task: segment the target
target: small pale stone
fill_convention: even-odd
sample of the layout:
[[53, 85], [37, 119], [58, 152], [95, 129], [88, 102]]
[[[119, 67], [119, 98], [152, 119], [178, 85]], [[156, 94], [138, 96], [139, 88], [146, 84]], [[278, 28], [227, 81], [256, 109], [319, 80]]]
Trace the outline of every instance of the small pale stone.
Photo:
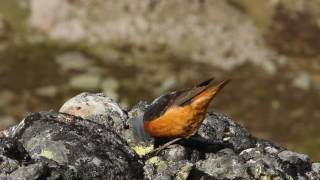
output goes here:
[[316, 163], [312, 163], [312, 170], [320, 174], [320, 162]]
[[126, 117], [125, 113], [123, 111], [118, 104], [111, 99], [111, 98], [107, 97], [102, 94], [100, 94], [82, 93], [72, 98], [66, 102], [64, 104], [60, 109], [59, 112], [70, 114], [84, 118], [89, 118], [94, 116], [95, 115], [101, 115], [99, 114], [105, 115], [109, 113], [111, 112], [109, 111], [117, 112], [122, 118]]
[[275, 148], [270, 146], [269, 146], [264, 148], [267, 153], [272, 154], [276, 154], [280, 151]]
[[299, 160], [304, 162], [306, 163], [310, 161], [309, 157], [308, 156], [308, 155], [296, 153], [296, 152], [289, 151], [285, 150], [286, 151], [283, 151], [278, 154], [279, 158], [285, 161], [287, 161], [293, 164], [297, 164]]

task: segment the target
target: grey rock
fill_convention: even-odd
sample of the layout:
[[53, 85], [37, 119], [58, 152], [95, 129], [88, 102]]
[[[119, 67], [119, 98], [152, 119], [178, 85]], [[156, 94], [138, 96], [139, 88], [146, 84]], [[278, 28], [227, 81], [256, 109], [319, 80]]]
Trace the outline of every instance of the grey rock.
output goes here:
[[6, 157], [8, 156], [0, 155], [1, 163], [1, 172], [5, 174], [7, 174], [11, 173], [17, 169], [18, 169], [20, 164], [19, 165], [19, 161]]
[[320, 163], [312, 163], [312, 170], [317, 173], [320, 174]]
[[30, 160], [30, 157], [27, 152], [24, 148], [21, 143], [14, 139], [1, 137], [3, 138], [0, 138], [0, 158], [1, 162], [0, 169], [0, 178], [3, 179], [9, 178], [6, 176], [12, 173], [12, 174], [18, 170], [21, 166]]
[[278, 155], [281, 160], [291, 162], [289, 163], [296, 164], [309, 164], [310, 162], [310, 160], [308, 156], [307, 155], [294, 152], [285, 150], [285, 151], [280, 152]]
[[273, 177], [276, 179], [294, 179], [298, 177], [299, 176], [296, 171], [290, 171], [286, 165], [287, 164], [284, 164], [278, 159], [272, 156], [266, 155], [262, 156], [264, 157], [256, 158], [252, 159], [246, 162], [245, 166], [247, 166], [249, 175], [255, 179], [258, 179], [264, 177]]
[[262, 151], [261, 153], [258, 149], [254, 148], [248, 148], [250, 149], [243, 150], [239, 155], [244, 159], [247, 161], [255, 157], [258, 157], [262, 155]]
[[286, 150], [287, 149], [279, 145], [273, 143], [267, 140], [262, 139], [258, 139], [256, 143], [256, 147], [260, 149], [262, 151], [266, 152], [268, 154], [273, 154], [277, 155], [280, 151]]
[[[104, 126], [89, 120], [82, 119], [78, 117], [70, 115], [51, 112], [44, 112], [31, 114], [22, 121], [17, 127], [14, 132], [14, 136], [21, 142], [33, 159], [39, 162], [43, 162], [43, 158], [53, 161], [60, 165], [69, 164], [65, 171], [60, 170], [60, 175], [64, 175], [71, 170], [75, 171], [76, 176], [85, 179], [109, 178], [132, 179], [138, 179], [142, 174], [142, 168], [141, 163], [126, 142], [112, 130]], [[22, 175], [24, 171], [28, 172], [27, 176], [34, 177], [39, 176], [44, 177], [48, 176], [47, 169], [51, 168], [41, 163], [36, 163], [21, 169], [20, 167], [13, 175], [17, 176]]]
[[240, 159], [236, 156], [222, 156], [220, 157], [216, 157], [214, 160], [213, 158], [199, 161], [196, 163], [196, 170], [201, 171], [209, 176], [213, 178], [223, 179], [224, 178], [232, 179], [240, 177], [245, 178], [249, 178], [249, 176], [246, 171], [246, 167], [244, 166], [240, 163]]
[[238, 152], [239, 152], [245, 149], [247, 149], [255, 146], [256, 140], [256, 138], [252, 137], [246, 129], [237, 124], [229, 118], [222, 114], [218, 113], [209, 113], [205, 119], [202, 126], [200, 128], [198, 132], [198, 134], [202, 137], [206, 139], [213, 139], [222, 141], [226, 141], [234, 147], [232, 148]]
[[121, 133], [125, 125], [124, 122], [127, 116], [124, 110], [113, 100], [109, 97], [107, 97], [103, 94], [99, 93], [98, 94], [86, 93], [82, 93], [72, 98], [63, 104], [59, 111], [60, 112], [69, 114], [81, 117], [85, 119], [89, 119], [98, 123], [103, 124], [108, 127], [112, 128], [119, 133]]
[[147, 179], [168, 179], [179, 178], [176, 176], [184, 174], [183, 176], [187, 176], [190, 172], [193, 165], [193, 164], [186, 160], [174, 161], [167, 161], [162, 158], [158, 156], [156, 156], [149, 159], [145, 162], [144, 171], [146, 180]]
[[0, 154], [9, 158], [16, 160], [20, 162], [29, 160], [30, 159], [29, 155], [21, 143], [15, 139], [2, 137], [1, 139], [0, 137]]
[[268, 146], [264, 148], [265, 152], [269, 154], [278, 154], [279, 150], [276, 148], [269, 146]]
[[291, 175], [296, 176], [301, 179], [302, 178], [307, 178], [308, 173], [311, 169], [311, 165], [310, 160], [308, 156], [304, 154], [300, 154], [295, 152], [289, 151], [283, 151], [278, 154], [278, 155], [281, 160], [285, 162], [283, 163], [288, 163], [286, 168], [285, 169], [289, 172], [291, 172]]
[[308, 172], [307, 174], [308, 178], [312, 180], [316, 180], [319, 179], [320, 175], [320, 163], [318, 162], [316, 163], [312, 163], [312, 171]]
[[[144, 102], [140, 102], [127, 113], [111, 99], [100, 94], [83, 93], [70, 100], [60, 110], [64, 113], [48, 112], [34, 113], [30, 114], [18, 125], [7, 130], [0, 139], [0, 157], [3, 161], [0, 175], [1, 179], [17, 179], [22, 177], [50, 179], [152, 179], [266, 179], [270, 178], [277, 179], [319, 179], [319, 163], [312, 164], [308, 156], [290, 151], [269, 141], [259, 139], [254, 137], [245, 129], [226, 116], [220, 113], [208, 113], [204, 122], [196, 135], [188, 139], [181, 140], [156, 154], [138, 157], [139, 151], [145, 151], [151, 146], [161, 145], [161, 140], [151, 138], [148, 144], [137, 142], [132, 131], [134, 122], [141, 118], [148, 104]], [[138, 145], [141, 150], [136, 150]]]
[[[225, 144], [214, 148], [208, 148], [213, 145], [206, 144], [191, 143], [192, 140], [182, 140], [176, 145], [172, 146], [168, 149], [162, 151], [158, 156], [147, 159], [144, 167], [145, 177], [148, 179], [161, 179], [176, 178], [180, 171], [174, 168], [175, 163], [180, 162], [180, 167], [189, 167], [187, 174], [187, 179], [199, 179], [203, 178], [214, 179], [258, 179], [265, 178], [286, 179], [300, 179], [309, 177], [310, 168], [302, 168], [305, 166], [312, 166], [308, 160], [304, 165], [297, 162], [292, 163], [285, 161], [278, 157], [278, 153], [286, 149], [269, 141], [259, 139], [254, 137], [245, 129], [226, 116], [220, 113], [208, 113], [207, 116], [197, 134], [207, 142], [221, 141]], [[133, 118], [143, 115], [144, 110], [147, 105], [144, 103], [140, 103], [128, 113], [132, 121], [136, 120]], [[179, 152], [174, 157], [173, 152]]]
[[164, 159], [166, 159], [168, 161], [172, 161], [176, 162], [178, 161], [187, 159], [188, 152], [187, 154], [186, 148], [180, 145], [174, 145], [170, 147], [170, 149], [164, 151], [163, 154]]
[[218, 151], [219, 154], [228, 155], [235, 155], [236, 154], [233, 149], [229, 148], [225, 148]]
[[70, 99], [62, 105], [62, 106], [59, 111], [65, 113], [70, 114], [81, 117], [86, 119], [90, 119], [90, 116], [98, 114], [113, 114], [115, 113], [122, 118], [126, 118], [126, 114], [122, 109], [115, 101], [101, 93], [93, 94], [95, 93], [82, 93]]
[[24, 179], [37, 179], [41, 178], [45, 173], [46, 175], [47, 168], [46, 170], [46, 165], [43, 163], [35, 163], [37, 164], [32, 164], [28, 166], [21, 167], [12, 173], [8, 178], [8, 179], [12, 178], [13, 179], [23, 180]]

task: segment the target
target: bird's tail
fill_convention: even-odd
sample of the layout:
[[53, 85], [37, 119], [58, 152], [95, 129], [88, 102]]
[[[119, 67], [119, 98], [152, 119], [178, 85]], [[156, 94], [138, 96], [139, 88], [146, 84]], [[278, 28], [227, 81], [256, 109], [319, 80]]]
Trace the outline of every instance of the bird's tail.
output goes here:
[[193, 97], [192, 101], [193, 106], [194, 106], [197, 108], [202, 109], [205, 107], [203, 106], [208, 106], [211, 100], [222, 90], [225, 85], [231, 81], [232, 80], [225, 80], [217, 84], [213, 84], [208, 86], [204, 91], [197, 95], [198, 96]]
[[218, 84], [214, 84], [210, 85], [201, 93], [197, 96], [194, 98], [204, 97], [202, 96], [207, 96], [212, 98], [222, 90], [224, 86], [230, 82], [232, 80], [225, 80], [223, 81]]

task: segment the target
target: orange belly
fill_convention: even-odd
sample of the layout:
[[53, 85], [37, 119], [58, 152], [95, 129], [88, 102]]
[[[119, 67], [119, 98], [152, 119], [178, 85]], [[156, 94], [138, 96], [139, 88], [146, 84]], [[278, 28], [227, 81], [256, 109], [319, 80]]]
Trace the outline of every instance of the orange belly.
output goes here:
[[175, 138], [182, 137], [186, 138], [191, 136], [195, 134], [196, 133], [204, 118], [204, 113], [206, 112], [201, 112], [195, 111], [195, 109], [190, 106], [187, 106], [183, 107], [174, 107], [169, 109], [165, 114], [158, 118], [154, 120], [144, 122], [144, 127], [147, 132], [152, 136], [154, 137]]
[[154, 137], [179, 138], [177, 137], [187, 138], [195, 134], [203, 121], [208, 106], [210, 102], [213, 98], [224, 86], [228, 81], [224, 81], [217, 85], [212, 85], [208, 86], [205, 90], [196, 96], [191, 99], [191, 103], [187, 105], [183, 106], [177, 106], [171, 107], [162, 115], [156, 119], [144, 121], [144, 128], [147, 133]]

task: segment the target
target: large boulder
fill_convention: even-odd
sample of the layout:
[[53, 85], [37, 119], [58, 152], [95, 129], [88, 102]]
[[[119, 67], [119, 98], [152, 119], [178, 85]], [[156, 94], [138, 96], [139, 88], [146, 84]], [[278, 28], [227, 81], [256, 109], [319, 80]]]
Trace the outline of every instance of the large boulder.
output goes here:
[[[6, 166], [2, 167], [1, 172], [1, 178], [25, 179], [23, 178], [32, 179], [78, 179], [142, 179], [142, 163], [134, 152], [121, 137], [112, 130], [103, 125], [95, 123], [95, 122], [70, 115], [53, 112], [42, 112], [40, 113], [33, 113], [29, 115], [17, 126], [9, 131], [6, 138], [0, 139], [1, 151], [2, 160], [6, 162]], [[11, 169], [6, 168], [11, 166]]]
[[[312, 163], [308, 156], [287, 150], [283, 147], [276, 145], [271, 142], [259, 139], [251, 135], [247, 130], [225, 115], [220, 113], [208, 113], [196, 136], [199, 141], [195, 141], [191, 139], [184, 139], [157, 153], [147, 154], [154, 149], [154, 139], [148, 143], [143, 143], [136, 140], [132, 131], [132, 126], [138, 118], [142, 116], [148, 104], [144, 102], [139, 103], [129, 111], [125, 111], [115, 102], [101, 94], [83, 93], [68, 101], [58, 112], [50, 111], [30, 114], [18, 125], [2, 132], [0, 140], [0, 157], [2, 162], [0, 169], [2, 179], [132, 179], [199, 179], [203, 178], [216, 179], [257, 179], [261, 178], [290, 179], [320, 179], [319, 163]], [[211, 142], [224, 142], [218, 144]]]

